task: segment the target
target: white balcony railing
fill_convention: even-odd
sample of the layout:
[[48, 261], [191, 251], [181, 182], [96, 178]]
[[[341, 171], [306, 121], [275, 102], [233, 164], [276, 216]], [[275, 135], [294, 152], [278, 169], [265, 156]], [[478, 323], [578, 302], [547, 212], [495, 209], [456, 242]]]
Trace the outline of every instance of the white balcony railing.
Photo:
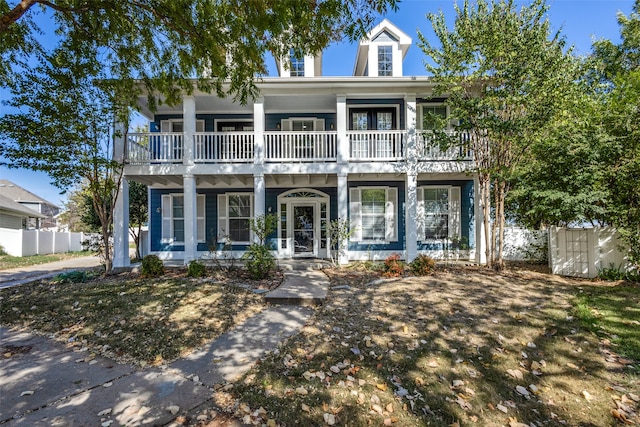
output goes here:
[[439, 142], [436, 138], [425, 132], [418, 133], [416, 144], [418, 161], [442, 161], [469, 160], [473, 160], [468, 133], [464, 132], [452, 132], [447, 132], [447, 140]]
[[348, 131], [347, 134], [350, 145], [350, 159], [356, 161], [395, 161], [404, 159], [405, 155], [406, 131], [402, 130], [396, 130], [394, 131]]
[[[269, 162], [337, 162], [338, 144], [337, 131], [302, 132], [285, 131], [266, 131], [264, 135], [264, 161]], [[254, 147], [256, 143], [253, 132], [204, 132], [193, 134], [193, 160], [197, 163], [254, 163]], [[347, 131], [347, 142], [349, 146], [349, 161], [357, 162], [370, 161], [374, 162], [395, 161], [405, 161], [407, 154], [407, 130], [395, 130], [393, 131]], [[182, 163], [187, 142], [182, 133], [156, 133], [128, 133], [126, 160], [131, 164]], [[473, 158], [467, 133], [450, 133], [446, 144], [441, 144], [432, 136], [425, 132], [418, 132], [416, 140], [416, 155], [418, 161], [467, 161]]]
[[278, 131], [274, 132], [265, 132], [264, 136], [265, 140], [265, 161], [270, 162], [325, 162], [336, 161], [337, 157], [337, 134], [335, 131], [299, 132]]
[[146, 163], [178, 163], [182, 162], [183, 152], [183, 134], [177, 133], [129, 133], [127, 141], [127, 159], [131, 164]]
[[254, 140], [254, 132], [218, 132], [212, 133], [208, 133], [198, 133], [194, 134], [194, 161], [197, 163], [225, 163], [230, 162], [245, 163], [249, 163], [253, 162]]

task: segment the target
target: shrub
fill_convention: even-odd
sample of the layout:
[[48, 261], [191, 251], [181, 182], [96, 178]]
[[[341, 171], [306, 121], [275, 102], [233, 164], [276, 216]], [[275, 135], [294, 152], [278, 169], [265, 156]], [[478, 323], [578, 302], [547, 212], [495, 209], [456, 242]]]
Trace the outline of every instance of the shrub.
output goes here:
[[384, 260], [383, 277], [401, 277], [404, 273], [404, 267], [405, 265], [398, 254], [393, 254], [388, 257]]
[[250, 245], [247, 251], [243, 256], [245, 260], [245, 266], [250, 275], [255, 279], [263, 279], [267, 277], [270, 271], [275, 270], [276, 264], [274, 257], [268, 247], [264, 245], [253, 243], [255, 244]]
[[155, 255], [148, 255], [143, 258], [141, 265], [141, 275], [145, 277], [156, 277], [160, 276], [164, 274], [164, 266], [161, 260]]
[[612, 281], [625, 280], [633, 282], [640, 282], [640, 272], [632, 270], [627, 271], [621, 266], [616, 266], [612, 263], [607, 267], [598, 270], [598, 277], [602, 280], [608, 281]]
[[436, 263], [434, 259], [424, 254], [420, 254], [411, 262], [409, 266], [412, 273], [417, 276], [423, 276], [431, 274], [435, 268]]
[[206, 268], [203, 264], [196, 260], [193, 260], [189, 262], [187, 270], [187, 276], [196, 278], [198, 277], [202, 277], [206, 275]]
[[53, 281], [55, 284], [74, 283], [83, 283], [90, 278], [90, 275], [86, 273], [88, 272], [77, 270], [67, 272], [56, 275]]

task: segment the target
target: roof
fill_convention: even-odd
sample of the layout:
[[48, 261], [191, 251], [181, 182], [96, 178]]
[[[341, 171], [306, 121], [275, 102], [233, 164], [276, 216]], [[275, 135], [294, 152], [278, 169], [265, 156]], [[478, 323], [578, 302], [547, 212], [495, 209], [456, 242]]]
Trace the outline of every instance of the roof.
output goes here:
[[0, 179], [0, 195], [10, 199], [16, 202], [23, 202], [40, 203], [49, 205], [57, 208], [58, 206], [36, 195], [12, 182], [4, 179]]
[[4, 211], [16, 214], [22, 217], [39, 218], [46, 218], [46, 216], [39, 213], [1, 194], [0, 195], [0, 212]]

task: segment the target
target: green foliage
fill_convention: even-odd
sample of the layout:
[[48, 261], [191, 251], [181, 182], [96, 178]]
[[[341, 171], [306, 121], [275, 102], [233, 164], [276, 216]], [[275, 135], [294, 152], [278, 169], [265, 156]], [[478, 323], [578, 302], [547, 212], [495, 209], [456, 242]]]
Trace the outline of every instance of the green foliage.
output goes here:
[[56, 284], [71, 283], [83, 283], [90, 279], [93, 276], [85, 271], [77, 270], [67, 272], [56, 275], [52, 282]]
[[155, 255], [147, 255], [142, 259], [141, 266], [141, 275], [144, 277], [158, 277], [164, 275], [164, 265], [162, 261]]
[[[439, 43], [432, 43], [419, 32], [419, 45], [430, 60], [424, 64], [436, 83], [434, 95], [446, 96], [456, 131], [466, 131], [479, 177], [481, 205], [485, 208], [485, 218], [493, 217], [492, 222], [502, 234], [505, 219], [504, 204], [510, 188], [509, 183], [520, 165], [528, 162], [528, 155], [532, 145], [564, 105], [577, 76], [577, 64], [559, 33], [553, 33], [546, 17], [547, 6], [544, 0], [536, 0], [517, 9], [514, 0], [482, 0], [472, 3], [465, 0], [462, 6], [455, 5], [456, 17], [453, 28], [449, 30], [444, 14], [427, 14]], [[490, 233], [487, 221], [485, 225], [486, 247], [494, 249], [487, 257], [489, 263], [501, 264], [503, 238]], [[440, 145], [446, 144], [446, 134], [434, 139]], [[459, 143], [457, 138], [450, 138], [449, 144]]]
[[245, 267], [251, 276], [255, 279], [263, 279], [267, 277], [271, 271], [275, 270], [276, 266], [275, 258], [268, 247], [264, 245], [253, 243], [249, 247], [243, 257], [245, 261]]
[[275, 214], [269, 214], [265, 215], [260, 215], [253, 219], [251, 219], [250, 226], [251, 231], [253, 232], [258, 239], [260, 245], [266, 245], [266, 241], [269, 235], [270, 235], [277, 230], [278, 219]]
[[[395, 8], [396, 0], [375, 0], [367, 3], [357, 0], [306, 2], [295, 0], [272, 1], [146, 0], [133, 2], [117, 1], [105, 3], [96, 1], [83, 2], [77, 8], [74, 2], [26, 2], [25, 12], [12, 15], [6, 1], [0, 1], [0, 85], [39, 58], [37, 54], [45, 50], [45, 38], [53, 35], [42, 31], [31, 18], [39, 6], [49, 14], [47, 21], [73, 56], [100, 62], [105, 74], [123, 83], [134, 97], [143, 90], [150, 94], [164, 94], [152, 99], [150, 107], [154, 110], [159, 98], [170, 104], [176, 104], [183, 92], [192, 93], [196, 90], [231, 95], [244, 103], [257, 94], [254, 77], [267, 73], [266, 54], [272, 51], [275, 57], [287, 57], [290, 48], [296, 49], [296, 54], [304, 52], [315, 53], [346, 35], [354, 41], [364, 36], [379, 14]], [[135, 79], [142, 84], [133, 85]]]
[[396, 254], [392, 254], [385, 259], [383, 269], [382, 276], [391, 278], [396, 277], [400, 277], [404, 275], [404, 271], [405, 263], [400, 259], [400, 255]]
[[436, 261], [432, 258], [424, 254], [420, 254], [412, 261], [411, 261], [409, 265], [411, 273], [417, 276], [423, 276], [432, 274], [434, 270], [436, 265]]
[[616, 266], [612, 263], [610, 263], [609, 267], [605, 267], [601, 269], [598, 269], [598, 278], [608, 281], [613, 281], [626, 280], [632, 282], [640, 282], [640, 272], [636, 270], [626, 270], [621, 267], [623, 266]]
[[190, 277], [198, 278], [199, 277], [204, 277], [206, 274], [206, 268], [203, 264], [196, 260], [193, 260], [189, 262], [187, 269], [187, 275]]
[[134, 240], [136, 253], [136, 259], [141, 259], [140, 246], [140, 238], [142, 226], [148, 222], [148, 213], [147, 186], [143, 184], [133, 181], [129, 181], [129, 231]]
[[2, 256], [7, 255], [7, 254], [3, 246], [1, 244], [0, 247], [0, 256]]
[[339, 218], [329, 222], [327, 225], [327, 234], [330, 240], [331, 260], [334, 265], [338, 265], [341, 254], [343, 254], [347, 247], [347, 242], [353, 232], [349, 220], [346, 218]]

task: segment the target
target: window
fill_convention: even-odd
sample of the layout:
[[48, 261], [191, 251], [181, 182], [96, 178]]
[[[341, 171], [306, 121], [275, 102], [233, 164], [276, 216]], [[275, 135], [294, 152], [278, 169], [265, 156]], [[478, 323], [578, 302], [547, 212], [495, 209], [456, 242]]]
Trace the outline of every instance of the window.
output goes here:
[[253, 193], [241, 193], [233, 194], [229, 194], [218, 195], [218, 239], [226, 238], [233, 242], [240, 243], [250, 243], [251, 239], [250, 222], [252, 218], [253, 208]]
[[446, 125], [444, 121], [447, 117], [447, 107], [443, 105], [439, 105], [429, 106], [426, 105], [422, 107], [422, 129], [426, 130], [430, 130], [441, 129], [444, 123]]
[[455, 187], [443, 186], [439, 187], [431, 186], [421, 187], [418, 191], [418, 206], [420, 217], [418, 234], [420, 240], [427, 241], [460, 238], [460, 187]]
[[[170, 195], [162, 195], [161, 205], [162, 219], [162, 243], [181, 244], [185, 242], [185, 215], [184, 194], [172, 194]], [[205, 209], [205, 195], [197, 195], [197, 205], [195, 214], [196, 218], [196, 238], [198, 242], [205, 242], [205, 220], [206, 216]]]
[[392, 76], [393, 74], [392, 47], [393, 46], [378, 46], [378, 76]]
[[[161, 132], [170, 133], [184, 133], [184, 127], [183, 120], [176, 120], [170, 119], [172, 120], [161, 120]], [[204, 120], [196, 120], [196, 132], [205, 132], [205, 124]]]
[[350, 207], [351, 223], [353, 231], [351, 241], [368, 242], [391, 241], [397, 241], [397, 188], [385, 187], [360, 187], [350, 189]]
[[292, 77], [305, 77], [304, 61], [304, 57], [300, 58], [296, 56], [292, 48], [290, 51], [290, 66], [291, 64], [290, 75]]

